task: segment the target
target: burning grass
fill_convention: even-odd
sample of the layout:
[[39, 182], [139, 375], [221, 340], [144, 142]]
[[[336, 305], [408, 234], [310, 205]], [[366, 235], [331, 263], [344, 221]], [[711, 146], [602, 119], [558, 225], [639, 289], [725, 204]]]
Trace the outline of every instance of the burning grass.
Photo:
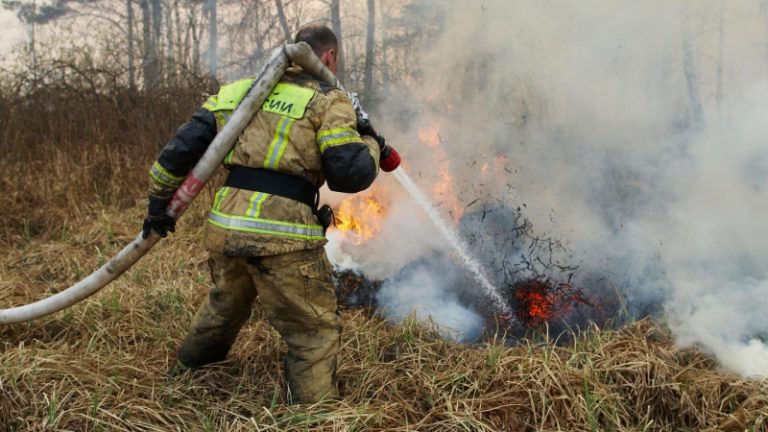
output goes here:
[[[185, 215], [174, 238], [161, 244], [124, 276], [92, 298], [64, 312], [33, 322], [0, 328], [0, 430], [510, 430], [731, 430], [768, 431], [768, 382], [741, 378], [719, 372], [711, 358], [694, 349], [677, 351], [665, 331], [647, 320], [611, 332], [594, 327], [576, 336], [568, 347], [524, 341], [510, 348], [500, 340], [469, 346], [442, 341], [435, 331], [411, 321], [394, 327], [359, 310], [345, 311], [339, 378], [344, 400], [327, 404], [287, 406], [281, 393], [280, 359], [286, 349], [278, 336], [257, 314], [245, 327], [230, 357], [225, 363], [170, 381], [163, 377], [196, 306], [210, 283], [199, 239], [207, 203], [199, 202]], [[89, 225], [66, 225], [57, 237], [31, 238], [18, 247], [6, 247], [0, 259], [0, 306], [21, 304], [69, 284], [90, 271], [136, 233], [144, 208], [137, 206], [125, 211], [109, 207], [91, 213]]]

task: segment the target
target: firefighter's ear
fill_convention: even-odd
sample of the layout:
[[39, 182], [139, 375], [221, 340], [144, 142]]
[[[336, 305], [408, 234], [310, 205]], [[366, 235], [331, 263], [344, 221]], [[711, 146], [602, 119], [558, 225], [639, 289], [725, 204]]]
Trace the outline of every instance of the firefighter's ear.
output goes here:
[[337, 72], [338, 66], [337, 50], [334, 48], [330, 48], [323, 53], [320, 58], [321, 62], [329, 69], [335, 74]]

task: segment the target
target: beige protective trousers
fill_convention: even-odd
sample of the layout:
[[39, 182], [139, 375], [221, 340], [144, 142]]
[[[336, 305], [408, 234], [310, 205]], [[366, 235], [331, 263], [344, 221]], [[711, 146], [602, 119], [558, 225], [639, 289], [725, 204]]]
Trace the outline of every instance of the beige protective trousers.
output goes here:
[[252, 257], [231, 257], [211, 252], [209, 262], [215, 287], [210, 291], [195, 316], [189, 333], [179, 349], [178, 360], [187, 367], [194, 368], [224, 359], [235, 340], [240, 329], [250, 316], [253, 302], [257, 298], [272, 326], [281, 334], [288, 347], [285, 367], [289, 400], [296, 402], [315, 402], [325, 398], [337, 396], [335, 371], [341, 325], [338, 315], [330, 264], [322, 247], [272, 256]]

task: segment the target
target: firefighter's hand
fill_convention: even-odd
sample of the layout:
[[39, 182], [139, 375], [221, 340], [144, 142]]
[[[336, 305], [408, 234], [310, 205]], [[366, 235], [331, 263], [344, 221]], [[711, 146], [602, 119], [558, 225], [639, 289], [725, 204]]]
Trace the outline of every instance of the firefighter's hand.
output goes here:
[[167, 215], [165, 211], [169, 201], [157, 198], [151, 197], [149, 203], [148, 214], [143, 223], [142, 236], [145, 239], [149, 237], [151, 229], [163, 238], [167, 237], [169, 232], [175, 232], [175, 220], [172, 216]]
[[[380, 162], [379, 164], [381, 169], [386, 172], [390, 172], [396, 169], [400, 165], [401, 159], [399, 154], [392, 146], [384, 144], [381, 149], [380, 156]], [[380, 144], [384, 142], [383, 136], [381, 140]]]
[[360, 135], [367, 135], [372, 137], [378, 140], [378, 135], [377, 133], [368, 119], [362, 119], [357, 122], [357, 130]]

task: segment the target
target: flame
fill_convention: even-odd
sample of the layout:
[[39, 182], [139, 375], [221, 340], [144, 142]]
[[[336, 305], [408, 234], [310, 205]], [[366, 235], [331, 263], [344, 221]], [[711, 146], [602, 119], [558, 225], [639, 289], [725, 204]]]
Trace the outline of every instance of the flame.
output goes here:
[[381, 222], [386, 213], [385, 206], [379, 199], [374, 189], [371, 193], [366, 194], [363, 196], [352, 196], [342, 201], [334, 212], [336, 223], [336, 227], [342, 234], [345, 239], [355, 244], [361, 244], [375, 237], [379, 232], [381, 228]]
[[518, 312], [523, 321], [529, 323], [530, 326], [535, 326], [551, 319], [554, 315], [554, 300], [550, 294], [533, 289], [520, 289], [515, 292], [515, 296], [522, 307]]
[[437, 168], [437, 180], [434, 184], [431, 191], [433, 198], [447, 208], [454, 221], [458, 222], [463, 213], [464, 209], [460, 202], [454, 186], [454, 181], [447, 151], [442, 147], [442, 138], [440, 134], [441, 126], [441, 122], [435, 122], [420, 129], [417, 133], [418, 140], [432, 150], [431, 152]]
[[[357, 245], [361, 245], [375, 237], [381, 231], [381, 225], [386, 214], [389, 203], [381, 198], [386, 194], [379, 194], [375, 185], [363, 194], [352, 195], [340, 202], [334, 209], [334, 213], [336, 221], [335, 227], [341, 234], [343, 241]], [[427, 193], [434, 203], [440, 204], [446, 208], [456, 223], [462, 215], [464, 208], [461, 204], [455, 189], [448, 153], [442, 146], [442, 139], [440, 135], [441, 123], [437, 121], [423, 128], [417, 132], [417, 137], [420, 142], [432, 150], [436, 172], [428, 176], [435, 179]]]
[[512, 286], [514, 312], [517, 319], [529, 327], [534, 328], [558, 318], [562, 318], [566, 315], [575, 307], [580, 304], [593, 307], [592, 303], [586, 298], [582, 290], [567, 282], [559, 282], [543, 279], [535, 278], [521, 281]]

